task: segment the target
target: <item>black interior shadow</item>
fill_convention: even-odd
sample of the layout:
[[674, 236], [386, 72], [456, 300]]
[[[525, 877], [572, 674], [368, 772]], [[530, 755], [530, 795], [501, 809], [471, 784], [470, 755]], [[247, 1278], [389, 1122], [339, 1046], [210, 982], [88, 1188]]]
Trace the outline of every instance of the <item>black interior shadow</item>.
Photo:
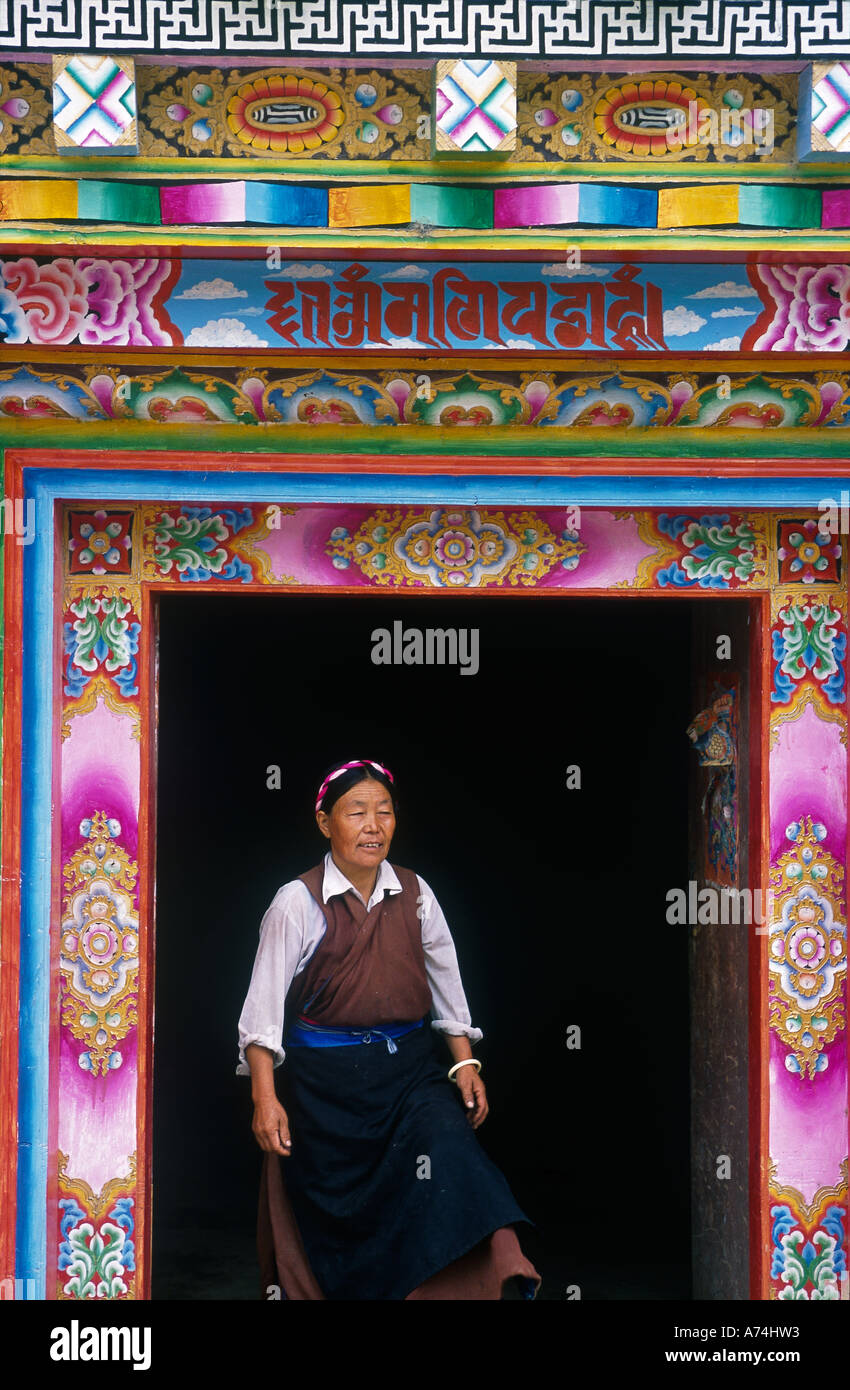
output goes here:
[[[254, 1238], [260, 1152], [251, 1135], [250, 1081], [235, 1075], [237, 1022], [251, 973], [261, 917], [279, 886], [320, 861], [325, 848], [312, 812], [320, 774], [331, 761], [374, 755], [394, 770], [401, 808], [390, 860], [420, 872], [436, 893], [454, 935], [472, 1016], [486, 1034], [479, 1048], [492, 1111], [479, 1136], [536, 1226], [521, 1239], [544, 1278], [543, 1297], [564, 1299], [571, 1284], [587, 1299], [690, 1297], [687, 931], [665, 923], [666, 892], [686, 878], [690, 601], [438, 596], [214, 596], [188, 590], [161, 598], [154, 1103], [153, 1295], [157, 1298], [257, 1298]], [[475, 627], [480, 633], [480, 670], [464, 676], [457, 667], [374, 665], [371, 633], [400, 619], [408, 627]], [[580, 765], [581, 789], [566, 788], [566, 768]], [[281, 767], [282, 789], [267, 789], [267, 768]], [[565, 1045], [569, 1026], [581, 1027], [581, 1049]]]

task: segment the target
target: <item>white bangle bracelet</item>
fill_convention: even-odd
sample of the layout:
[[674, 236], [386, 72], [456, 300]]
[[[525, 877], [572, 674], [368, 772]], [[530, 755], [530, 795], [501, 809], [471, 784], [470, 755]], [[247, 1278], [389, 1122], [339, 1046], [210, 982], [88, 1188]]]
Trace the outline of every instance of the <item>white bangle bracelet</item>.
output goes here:
[[481, 1070], [481, 1063], [479, 1059], [475, 1058], [468, 1058], [455, 1063], [450, 1069], [448, 1073], [448, 1077], [451, 1081], [455, 1081], [455, 1074], [460, 1068], [466, 1065], [474, 1065], [478, 1074]]

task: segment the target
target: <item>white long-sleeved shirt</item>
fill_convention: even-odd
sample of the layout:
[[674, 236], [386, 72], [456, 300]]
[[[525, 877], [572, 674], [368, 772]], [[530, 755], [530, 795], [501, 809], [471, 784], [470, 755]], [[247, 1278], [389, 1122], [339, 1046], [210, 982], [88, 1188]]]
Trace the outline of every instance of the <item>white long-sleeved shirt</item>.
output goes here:
[[[251, 1075], [244, 1049], [253, 1042], [273, 1051], [275, 1068], [283, 1062], [284, 1000], [293, 978], [302, 971], [324, 935], [326, 924], [323, 913], [304, 883], [299, 878], [282, 885], [262, 919], [259, 944], [249, 989], [239, 1021], [239, 1063], [235, 1071], [240, 1075]], [[454, 1035], [465, 1035], [474, 1043], [484, 1037], [481, 1030], [473, 1026], [461, 980], [454, 944], [444, 915], [428, 884], [418, 874], [422, 935], [426, 974], [432, 997], [432, 1028]], [[363, 897], [342, 873], [329, 851], [325, 854], [322, 893], [324, 903], [333, 895], [352, 890], [363, 904]], [[372, 896], [364, 905], [369, 912], [383, 898], [385, 889], [391, 893], [402, 892], [402, 884], [386, 859], [380, 864]]]

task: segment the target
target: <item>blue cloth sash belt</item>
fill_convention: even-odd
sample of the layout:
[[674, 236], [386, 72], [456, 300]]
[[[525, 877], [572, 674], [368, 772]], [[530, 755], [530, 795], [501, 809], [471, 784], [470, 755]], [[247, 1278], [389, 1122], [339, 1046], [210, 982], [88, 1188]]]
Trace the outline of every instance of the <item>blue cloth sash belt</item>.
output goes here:
[[367, 1029], [329, 1028], [310, 1023], [299, 1017], [288, 1032], [287, 1046], [325, 1047], [369, 1043], [375, 1038], [383, 1038], [387, 1043], [387, 1051], [395, 1054], [398, 1050], [394, 1040], [423, 1026], [424, 1018], [412, 1023], [389, 1024]]

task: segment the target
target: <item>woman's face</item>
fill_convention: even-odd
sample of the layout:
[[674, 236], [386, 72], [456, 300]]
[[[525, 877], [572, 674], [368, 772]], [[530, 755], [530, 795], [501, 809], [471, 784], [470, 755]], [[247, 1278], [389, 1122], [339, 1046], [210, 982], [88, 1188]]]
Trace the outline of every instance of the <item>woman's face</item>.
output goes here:
[[341, 867], [349, 865], [364, 869], [375, 868], [386, 858], [396, 826], [396, 821], [390, 794], [381, 783], [373, 779], [365, 779], [352, 787], [337, 800], [329, 814], [321, 811], [317, 813], [317, 821], [322, 832], [331, 842], [333, 857]]

